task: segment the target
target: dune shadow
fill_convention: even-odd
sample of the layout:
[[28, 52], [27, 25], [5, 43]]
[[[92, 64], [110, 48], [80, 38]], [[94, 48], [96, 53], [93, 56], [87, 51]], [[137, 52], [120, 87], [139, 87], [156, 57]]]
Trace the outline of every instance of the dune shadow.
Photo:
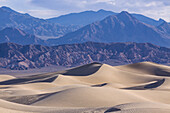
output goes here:
[[162, 85], [165, 81], [165, 79], [161, 79], [163, 80], [158, 80], [157, 82], [150, 84], [149, 84], [145, 86], [143, 87], [147, 89], [153, 88], [156, 88]]
[[59, 74], [73, 76], [87, 76], [93, 74], [99, 70], [102, 65], [103, 64], [95, 62], [93, 63], [81, 66], [71, 69], [65, 71], [59, 72]]
[[61, 91], [53, 93], [48, 93], [44, 94], [34, 95], [20, 96], [5, 97], [1, 97], [1, 99], [11, 102], [22, 104], [26, 105], [30, 105], [44, 99], [55, 94], [60, 92]]
[[93, 85], [90, 87], [102, 87], [107, 85], [109, 83], [103, 83], [101, 84]]
[[113, 107], [111, 108], [110, 108], [103, 113], [107, 113], [112, 112], [121, 111], [121, 109]]
[[87, 76], [92, 74], [98, 71], [102, 65], [101, 63], [97, 63], [95, 62], [93, 63], [81, 66], [68, 70], [60, 72], [53, 73], [41, 74], [28, 76], [16, 78], [0, 82], [0, 85], [10, 85], [25, 84], [30, 83], [45, 82], [53, 82], [58, 76], [58, 74], [66, 75], [75, 76]]
[[155, 65], [155, 63], [151, 63], [150, 65], [150, 63], [142, 62], [140, 63], [129, 64], [128, 67], [133, 68], [131, 69], [136, 69], [140, 71], [144, 71], [148, 73], [149, 74], [156, 75], [157, 76], [161, 76], [170, 77], [170, 73], [169, 69], [166, 69], [166, 68]]
[[165, 79], [164, 78], [162, 79], [150, 84], [138, 86], [133, 87], [123, 88], [121, 89], [135, 90], [145, 90], [159, 87], [160, 86], [165, 82]]
[[9, 87], [0, 87], [0, 89], [7, 89], [11, 87]]
[[161, 76], [170, 77], [170, 72], [165, 71], [161, 69], [158, 68], [154, 70], [154, 74], [158, 76]]
[[33, 77], [35, 76], [25, 77], [12, 79], [0, 82], [0, 85], [11, 85], [24, 84], [31, 83], [46, 82], [52, 82], [59, 76], [54, 75], [52, 76], [39, 76]]

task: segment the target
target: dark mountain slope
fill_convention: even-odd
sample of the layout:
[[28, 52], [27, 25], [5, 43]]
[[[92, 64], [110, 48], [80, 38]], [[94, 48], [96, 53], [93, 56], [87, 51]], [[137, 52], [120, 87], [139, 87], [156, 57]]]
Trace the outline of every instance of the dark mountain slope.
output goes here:
[[0, 67], [11, 69], [23, 69], [36, 68], [48, 66], [52, 65], [63, 66], [72, 66], [84, 64], [89, 63], [94, 61], [103, 62], [108, 62], [112, 65], [124, 64], [131, 63], [141, 62], [145, 61], [149, 61], [157, 63], [166, 64], [170, 63], [170, 50], [169, 48], [161, 47], [151, 44], [147, 43], [108, 43], [110, 44], [105, 43], [101, 43], [87, 42], [88, 43], [77, 44], [63, 45], [50, 47], [38, 45], [29, 45], [23, 46], [11, 43], [6, 43], [0, 44]]

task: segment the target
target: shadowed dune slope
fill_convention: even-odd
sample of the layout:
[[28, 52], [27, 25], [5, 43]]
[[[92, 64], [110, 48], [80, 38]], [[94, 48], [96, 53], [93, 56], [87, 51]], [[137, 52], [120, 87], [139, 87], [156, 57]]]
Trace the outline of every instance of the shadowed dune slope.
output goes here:
[[46, 113], [79, 113], [83, 112], [88, 113], [109, 113], [111, 112], [118, 113], [170, 113], [170, 101], [169, 97], [170, 93], [170, 67], [149, 62], [144, 62], [133, 64], [121, 66], [111, 66], [106, 64], [102, 64], [94, 62], [94, 63], [89, 64], [77, 67], [64, 71], [42, 74], [28, 76], [16, 78], [9, 75], [0, 75], [0, 112], [4, 113], [8, 112], [21, 113], [29, 113], [33, 112]]
[[124, 66], [118, 66], [119, 68], [120, 69], [128, 71], [131, 71], [137, 73], [150, 74], [160, 76], [170, 76], [170, 67], [168, 66], [166, 66], [150, 62], [140, 62], [142, 63], [131, 64]]

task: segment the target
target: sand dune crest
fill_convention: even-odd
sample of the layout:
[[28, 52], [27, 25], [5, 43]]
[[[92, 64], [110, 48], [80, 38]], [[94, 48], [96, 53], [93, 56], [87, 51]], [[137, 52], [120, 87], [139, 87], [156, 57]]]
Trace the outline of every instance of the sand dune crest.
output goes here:
[[133, 64], [122, 66], [109, 66], [111, 65], [96, 63], [97, 62], [77, 67], [64, 71], [42, 74], [35, 75], [16, 78], [12, 76], [8, 75], [1, 75], [0, 86], [0, 112], [4, 113], [8, 112], [21, 113], [41, 112], [39, 113], [79, 113], [83, 112], [88, 113], [92, 113], [96, 112], [103, 113], [109, 113], [111, 112], [118, 113], [170, 113], [170, 102], [169, 98], [170, 92], [170, 67], [157, 64], [149, 62], [145, 62]]

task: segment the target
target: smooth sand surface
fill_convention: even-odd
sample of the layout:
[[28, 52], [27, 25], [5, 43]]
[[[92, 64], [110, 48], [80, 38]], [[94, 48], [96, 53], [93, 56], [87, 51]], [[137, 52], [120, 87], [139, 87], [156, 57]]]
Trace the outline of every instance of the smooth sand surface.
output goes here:
[[110, 112], [117, 113], [170, 113], [170, 67], [149, 62], [143, 62], [139, 63], [121, 66], [112, 66], [104, 64], [96, 63], [89, 64], [64, 71], [41, 74], [19, 77], [14, 77], [10, 75], [0, 75], [0, 113], [112, 113]]

